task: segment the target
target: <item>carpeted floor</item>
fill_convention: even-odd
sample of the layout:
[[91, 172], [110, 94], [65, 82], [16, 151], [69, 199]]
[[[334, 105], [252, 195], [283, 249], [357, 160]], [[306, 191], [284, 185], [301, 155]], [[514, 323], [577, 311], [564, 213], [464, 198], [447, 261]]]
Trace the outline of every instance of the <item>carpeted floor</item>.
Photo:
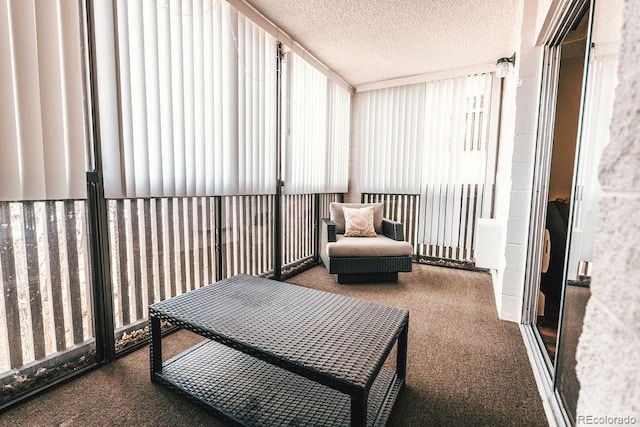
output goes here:
[[[400, 396], [389, 424], [395, 426], [548, 426], [540, 398], [517, 324], [501, 321], [497, 318], [490, 278], [487, 274], [415, 264], [413, 273], [401, 273], [399, 283], [368, 285], [338, 285], [321, 265], [288, 280], [296, 284], [409, 309], [410, 313], [407, 386]], [[148, 349], [143, 349], [28, 401], [0, 415], [0, 426], [224, 426], [207, 412], [149, 380]], [[182, 331], [163, 339], [163, 355], [169, 357], [197, 342], [201, 339], [190, 333]]]

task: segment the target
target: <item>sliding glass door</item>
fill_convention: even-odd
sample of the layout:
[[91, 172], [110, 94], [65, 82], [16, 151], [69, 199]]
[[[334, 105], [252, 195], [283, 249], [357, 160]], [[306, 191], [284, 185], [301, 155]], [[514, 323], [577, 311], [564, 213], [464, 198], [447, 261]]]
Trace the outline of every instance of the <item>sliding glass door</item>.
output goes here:
[[557, 416], [569, 424], [574, 425], [580, 386], [576, 373], [576, 350], [582, 327], [586, 305], [590, 295], [589, 287], [593, 261], [594, 238], [598, 215], [600, 187], [598, 180], [598, 167], [603, 150], [609, 140], [609, 129], [615, 88], [620, 26], [622, 15], [622, 0], [610, 2], [566, 1], [563, 18], [546, 44], [536, 162], [536, 174], [528, 262], [528, 288], [525, 321], [530, 323], [529, 336], [537, 350], [538, 369], [542, 371], [547, 391], [552, 396]]

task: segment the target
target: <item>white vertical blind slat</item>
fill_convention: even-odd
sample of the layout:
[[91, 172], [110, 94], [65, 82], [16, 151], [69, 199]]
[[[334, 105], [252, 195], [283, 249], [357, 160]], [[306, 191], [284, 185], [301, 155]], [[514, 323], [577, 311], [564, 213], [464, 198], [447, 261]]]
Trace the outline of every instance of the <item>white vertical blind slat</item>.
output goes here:
[[37, 56], [37, 67], [47, 72], [40, 72], [38, 85], [40, 90], [40, 104], [37, 108], [41, 110], [42, 136], [47, 135], [47, 144], [42, 144], [44, 182], [47, 190], [62, 194], [66, 192], [66, 180], [59, 180], [57, 176], [60, 170], [60, 166], [66, 164], [65, 154], [66, 150], [63, 123], [63, 113], [64, 103], [62, 89], [62, 65], [64, 59], [61, 55], [60, 39], [58, 35], [58, 21], [56, 4], [52, 2], [44, 2], [41, 6], [35, 9], [35, 21]]
[[[0, 64], [0, 108], [0, 127], [2, 134], [2, 156], [0, 156], [0, 182], [21, 182], [15, 178], [20, 176], [17, 127], [17, 116], [15, 100], [17, 96], [13, 78], [13, 66], [11, 42], [12, 25], [7, 2], [0, 2], [0, 40], [0, 50], [3, 54]], [[18, 199], [22, 197], [21, 186], [17, 185], [1, 185], [0, 190], [0, 200], [7, 200]]]
[[182, 1], [182, 45], [183, 59], [182, 63], [183, 73], [183, 90], [184, 102], [183, 106], [184, 122], [184, 139], [185, 161], [186, 189], [185, 196], [196, 195], [195, 140], [195, 103], [194, 80], [194, 60], [195, 56], [194, 51], [195, 47], [194, 42], [194, 31], [195, 11], [194, 4], [196, 0]]
[[204, 59], [206, 55], [196, 54], [199, 52], [207, 52], [204, 48], [204, 29], [206, 18], [206, 6], [202, 0], [196, 0], [194, 4], [193, 16], [194, 16], [193, 40], [194, 62], [193, 72], [194, 108], [194, 160], [195, 186], [194, 193], [200, 195], [206, 194], [206, 166], [205, 147], [207, 143], [205, 136], [205, 128], [206, 120], [204, 103], [205, 99], [204, 87], [207, 78], [204, 72]]
[[13, 2], [10, 5], [11, 60], [13, 64], [13, 81], [16, 88], [15, 104], [18, 154], [18, 162], [21, 174], [17, 177], [22, 190], [18, 198], [21, 199], [25, 196], [46, 194], [46, 187], [43, 146], [43, 138], [40, 81], [40, 72], [38, 63], [37, 32], [34, 4], [30, 2]]
[[121, 145], [112, 141], [119, 141], [120, 125], [118, 108], [119, 102], [119, 90], [115, 76], [117, 75], [116, 55], [117, 49], [115, 36], [116, 32], [115, 23], [118, 19], [114, 12], [112, 1], [106, 0], [94, 0], [94, 15], [101, 18], [95, 20], [95, 33], [101, 35], [95, 38], [96, 52], [95, 60], [97, 72], [97, 90], [99, 102], [99, 109], [100, 135], [103, 165], [113, 165], [102, 169], [105, 188], [105, 194], [107, 198], [120, 197], [125, 193], [123, 178], [120, 165], [122, 156]]
[[349, 132], [351, 95], [348, 92], [333, 82], [329, 82], [329, 99], [328, 138], [326, 174], [327, 180], [325, 191], [338, 193], [343, 192], [347, 192], [349, 155]]
[[[172, 93], [172, 138], [174, 163], [173, 166], [174, 188], [175, 194], [166, 194], [166, 196], [187, 196], [187, 176], [185, 146], [184, 139], [185, 132], [184, 111], [185, 107], [183, 61], [184, 63], [182, 37], [183, 33], [182, 28], [182, 1], [178, 0], [171, 0], [169, 8], [170, 17], [171, 59]], [[126, 194], [130, 197], [135, 197], [136, 193]]]
[[120, 134], [118, 138], [123, 140], [121, 152], [124, 163], [121, 176], [122, 180], [123, 190], [129, 193], [135, 193], [135, 182], [133, 158], [133, 116], [131, 79], [129, 62], [131, 56], [129, 52], [129, 43], [125, 43], [128, 38], [128, 20], [129, 12], [127, 11], [128, 5], [125, 1], [119, 0], [117, 4], [117, 26], [119, 34], [117, 47], [118, 51], [119, 60], [117, 64], [119, 65], [120, 87], [118, 104], [120, 112]]
[[[223, 180], [222, 193], [227, 194], [234, 194], [238, 189], [238, 177], [239, 147], [237, 110], [238, 112], [238, 60], [234, 36], [237, 32], [237, 12], [226, 3], [222, 3], [222, 9], [222, 74], [222, 97], [225, 108], [223, 115], [223, 139], [216, 142], [222, 145], [222, 149], [224, 161], [223, 168]], [[232, 28], [233, 33], [225, 30]]]
[[175, 172], [174, 154], [172, 144], [173, 132], [172, 109], [173, 99], [172, 95], [173, 89], [171, 50], [163, 47], [171, 46], [171, 18], [167, 0], [156, 9], [157, 29], [158, 77], [158, 108], [157, 112], [158, 116], [159, 133], [158, 138], [160, 160], [161, 180], [161, 189], [154, 183], [151, 191], [158, 191], [158, 194], [175, 194]]
[[203, 48], [205, 52], [212, 52], [212, 55], [203, 55], [203, 68], [204, 82], [203, 86], [204, 98], [204, 139], [206, 142], [204, 147], [205, 177], [205, 185], [204, 194], [210, 195], [215, 193], [215, 188], [214, 184], [215, 176], [215, 153], [214, 146], [211, 142], [215, 140], [215, 134], [214, 127], [215, 121], [214, 110], [214, 64], [215, 52], [214, 47], [215, 29], [215, 22], [216, 14], [213, 7], [212, 0], [205, 0], [204, 6], [203, 33]]
[[134, 177], [134, 187], [136, 193], [150, 193], [149, 167], [149, 153], [147, 125], [147, 93], [154, 91], [146, 86], [147, 82], [145, 68], [147, 62], [145, 56], [146, 52], [145, 45], [145, 25], [142, 2], [126, 2], [128, 7], [127, 13], [128, 19], [128, 29], [133, 29], [129, 33], [129, 51], [131, 103], [131, 133], [132, 155], [131, 164], [133, 169], [128, 170], [130, 176]]
[[58, 2], [58, 9], [59, 21], [58, 26], [59, 36], [61, 40], [61, 52], [63, 108], [65, 143], [65, 170], [67, 181], [67, 195], [71, 198], [84, 198], [86, 193], [85, 174], [86, 162], [85, 120], [83, 102], [84, 97], [82, 68], [81, 35], [78, 20], [80, 15], [79, 4], [75, 2]]
[[246, 185], [248, 172], [245, 164], [239, 159], [246, 159], [248, 154], [247, 151], [247, 141], [251, 140], [253, 136], [251, 132], [250, 124], [252, 120], [252, 101], [249, 95], [251, 92], [251, 81], [245, 78], [245, 74], [251, 67], [251, 59], [247, 54], [251, 49], [251, 37], [245, 33], [250, 30], [245, 25], [245, 20], [239, 16], [237, 30], [238, 36], [236, 40], [237, 46], [238, 62], [238, 118], [239, 122], [238, 131], [238, 178], [239, 176], [238, 188]]
[[223, 41], [222, 34], [224, 30], [223, 21], [223, 4], [218, 1], [213, 8], [214, 13], [212, 29], [213, 35], [213, 88], [214, 99], [213, 112], [214, 145], [213, 160], [214, 180], [212, 184], [213, 194], [221, 194], [223, 186], [223, 168], [224, 160], [222, 147], [223, 133], [223, 105], [225, 105], [222, 98], [223, 82], [222, 72], [223, 68], [222, 54], [223, 48]]

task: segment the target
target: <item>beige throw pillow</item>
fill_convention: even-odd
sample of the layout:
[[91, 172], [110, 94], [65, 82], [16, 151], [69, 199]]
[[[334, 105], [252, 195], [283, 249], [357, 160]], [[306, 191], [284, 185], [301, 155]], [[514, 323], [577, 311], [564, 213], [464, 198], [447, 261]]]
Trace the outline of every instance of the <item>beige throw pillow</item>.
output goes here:
[[374, 206], [374, 228], [377, 234], [383, 234], [383, 229], [382, 225], [383, 219], [383, 203], [347, 203], [331, 202], [329, 208], [331, 221], [335, 223], [337, 234], [344, 234], [345, 230], [345, 220], [343, 212], [343, 207], [354, 208], [362, 208], [370, 206]]
[[345, 222], [345, 237], [376, 237], [376, 232], [374, 228], [373, 217], [374, 219], [374, 206], [362, 208], [351, 208], [343, 207]]

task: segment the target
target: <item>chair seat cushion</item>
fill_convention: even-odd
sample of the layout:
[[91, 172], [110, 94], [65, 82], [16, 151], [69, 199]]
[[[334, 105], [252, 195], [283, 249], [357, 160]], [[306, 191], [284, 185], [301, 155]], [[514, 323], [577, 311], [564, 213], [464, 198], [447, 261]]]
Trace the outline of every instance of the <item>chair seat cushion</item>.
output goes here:
[[412, 245], [405, 241], [397, 241], [389, 238], [383, 235], [378, 235], [375, 237], [346, 237], [343, 235], [336, 235], [336, 242], [327, 243], [327, 253], [329, 257], [370, 257], [399, 256], [408, 256], [412, 255], [413, 249]]

